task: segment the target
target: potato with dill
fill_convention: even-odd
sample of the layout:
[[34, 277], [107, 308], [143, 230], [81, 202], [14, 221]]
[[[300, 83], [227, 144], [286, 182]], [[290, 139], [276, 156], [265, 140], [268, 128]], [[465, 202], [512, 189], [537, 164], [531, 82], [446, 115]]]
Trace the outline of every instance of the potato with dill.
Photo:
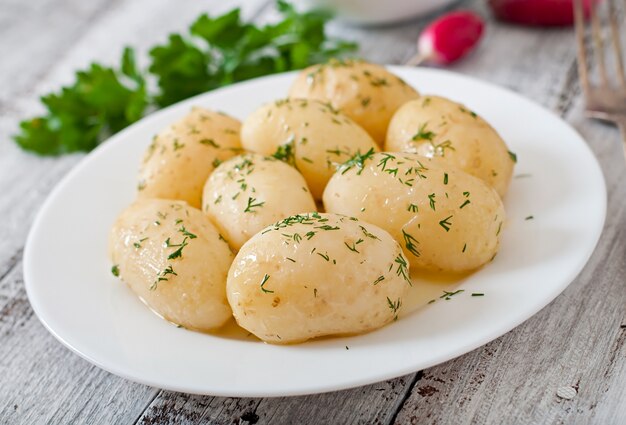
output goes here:
[[301, 342], [320, 336], [354, 334], [370, 331], [381, 327], [397, 318], [410, 285], [408, 262], [397, 242], [386, 232], [378, 227], [349, 217], [332, 214], [311, 213], [291, 216], [266, 228], [248, 241], [240, 250], [229, 272], [227, 284], [228, 299], [238, 324], [264, 341], [278, 344]]
[[203, 187], [209, 175], [219, 163], [241, 152], [239, 132], [241, 124], [238, 120], [222, 113], [196, 107], [187, 116], [171, 125], [155, 136], [145, 155], [140, 168], [138, 188], [138, 197], [183, 200], [193, 207], [200, 208]]
[[385, 147], [385, 151], [415, 153], [428, 157], [439, 157], [443, 163], [459, 168], [468, 173], [481, 179], [496, 189], [501, 197], [506, 194], [512, 175], [516, 156], [510, 152], [502, 138], [485, 120], [465, 106], [445, 98], [436, 96], [425, 96], [419, 99], [408, 102], [399, 109], [393, 117], [389, 126]]
[[315, 199], [321, 199], [324, 187], [334, 172], [337, 164], [341, 164], [358, 152], [364, 153], [371, 149], [378, 149], [376, 144], [364, 130], [347, 117], [322, 102], [299, 99], [286, 99], [267, 104], [254, 112], [244, 121], [241, 132], [242, 144], [246, 150], [273, 156], [294, 166], [304, 177]]
[[392, 153], [370, 153], [356, 156], [341, 167], [329, 182], [324, 194], [324, 205], [327, 212], [350, 215], [379, 226], [387, 231], [400, 242], [413, 268], [450, 272], [466, 272], [477, 268], [492, 260], [498, 249], [505, 213], [502, 202], [496, 191], [481, 180], [460, 170], [442, 165], [433, 160], [414, 154]]
[[251, 237], [266, 226], [283, 218], [297, 213], [317, 210], [315, 202], [302, 175], [292, 167], [275, 158], [251, 153], [232, 158], [218, 166], [208, 179], [204, 189], [203, 202], [203, 210], [226, 238], [232, 248], [236, 251]]
[[302, 98], [313, 99], [330, 103], [332, 107], [341, 111], [361, 126], [382, 146], [384, 142], [389, 121], [398, 108], [406, 102], [419, 97], [418, 92], [398, 77], [382, 66], [358, 60], [340, 60], [334, 59], [325, 64], [315, 65], [305, 69], [300, 73], [290, 89], [289, 98]]
[[225, 289], [227, 273], [234, 256], [216, 228], [202, 212], [180, 201], [149, 199], [137, 201], [120, 214], [110, 232], [109, 239], [110, 256], [114, 265], [112, 270], [114, 275], [118, 276], [152, 309], [167, 320], [190, 329], [205, 331], [220, 328], [231, 316], [231, 310], [227, 302]]

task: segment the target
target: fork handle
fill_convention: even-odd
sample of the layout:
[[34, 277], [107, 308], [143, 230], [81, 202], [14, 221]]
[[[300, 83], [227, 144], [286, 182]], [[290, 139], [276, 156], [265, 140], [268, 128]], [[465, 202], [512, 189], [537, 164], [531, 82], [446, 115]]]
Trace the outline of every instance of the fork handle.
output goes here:
[[626, 157], [626, 116], [623, 116], [616, 119], [616, 122], [620, 130], [622, 141], [624, 151], [625, 159]]

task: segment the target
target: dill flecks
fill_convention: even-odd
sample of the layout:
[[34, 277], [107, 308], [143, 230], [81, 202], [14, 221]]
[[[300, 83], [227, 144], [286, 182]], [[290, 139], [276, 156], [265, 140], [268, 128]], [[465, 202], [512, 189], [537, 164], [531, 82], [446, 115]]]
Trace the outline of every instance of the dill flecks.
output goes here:
[[264, 288], [264, 286], [270, 278], [271, 277], [267, 274], [265, 274], [261, 282], [260, 286], [261, 290], [265, 293], [274, 293], [274, 291]]
[[429, 200], [430, 204], [430, 208], [434, 211], [436, 211], [436, 206], [435, 193], [432, 193], [428, 195]]
[[440, 221], [439, 222], [440, 226], [444, 228], [447, 233], [449, 231], [451, 226], [452, 226], [452, 224], [449, 220], [454, 216], [451, 215]]
[[394, 303], [388, 296], [387, 298], [388, 306], [394, 316], [394, 320], [397, 320], [397, 313], [402, 304], [401, 305], [401, 300], [399, 297]]
[[452, 292], [443, 290], [443, 294], [438, 298], [448, 300], [453, 296], [461, 293], [465, 291], [462, 289], [457, 290]]

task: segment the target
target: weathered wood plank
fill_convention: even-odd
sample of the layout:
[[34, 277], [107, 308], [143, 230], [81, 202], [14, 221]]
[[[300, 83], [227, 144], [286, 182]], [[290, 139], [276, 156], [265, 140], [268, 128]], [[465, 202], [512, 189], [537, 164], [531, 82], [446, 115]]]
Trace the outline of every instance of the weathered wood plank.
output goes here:
[[[16, 131], [18, 119], [24, 114], [39, 111], [33, 89], [37, 83], [50, 69], [68, 47], [97, 20], [98, 16], [107, 8], [108, 3], [101, 0], [77, 4], [68, 4], [61, 8], [56, 0], [39, 0], [35, 2], [24, 2], [12, 1], [4, 3], [0, 13], [0, 19], [7, 25], [0, 25], [0, 53], [5, 59], [0, 70], [0, 138], [5, 143], [0, 143], [0, 190], [3, 194], [0, 203], [0, 215], [4, 219], [0, 227], [0, 275], [6, 272], [11, 265], [10, 259], [17, 249], [21, 248], [32, 216], [33, 204], [28, 201], [31, 196], [38, 196], [40, 200], [49, 190], [44, 184], [48, 179], [42, 163], [47, 165], [47, 171], [60, 167], [65, 170], [74, 162], [67, 159], [61, 161], [39, 160], [23, 153], [10, 141], [10, 135]], [[42, 37], [33, 37], [33, 34], [49, 34], [48, 43], [42, 42]], [[28, 104], [31, 109], [22, 108], [21, 103]], [[24, 205], [19, 201], [26, 197]], [[23, 98], [28, 100], [20, 103]]]
[[142, 425], [167, 424], [187, 425], [201, 423], [221, 424], [240, 423], [254, 423], [257, 417], [254, 413], [260, 399], [217, 398], [215, 397], [184, 394], [162, 391], [155, 400], [143, 413], [138, 419], [136, 423]]
[[98, 423], [104, 424], [129, 422], [129, 418], [137, 418], [158, 390], [128, 382], [101, 370], [69, 352], [63, 347], [46, 331], [35, 317], [26, 297], [21, 276], [21, 261], [15, 268], [0, 281], [0, 392], [0, 424]]
[[359, 388], [343, 391], [309, 396], [265, 399], [205, 397], [162, 391], [145, 411], [139, 420], [138, 424], [175, 424], [184, 425], [207, 422], [220, 424], [225, 423], [267, 423], [278, 424], [311, 423], [372, 424], [383, 424], [390, 423], [414, 378], [415, 374]]
[[[16, 94], [31, 90], [34, 83], [42, 78], [80, 34], [84, 33], [104, 11], [112, 6], [111, 2], [100, 0], [87, 2], [73, 1], [62, 5], [56, 0], [40, 0], [25, 2], [17, 0], [7, 0], [3, 2], [0, 14], [0, 55], [5, 59], [0, 70], [0, 77], [4, 83], [0, 89], [0, 111], [4, 111], [12, 106]], [[45, 39], [40, 34], [49, 35], [48, 42], [41, 42]]]
[[371, 424], [386, 424], [392, 421], [397, 411], [401, 407], [405, 395], [413, 384], [422, 377], [421, 373], [417, 373], [367, 386], [344, 391], [302, 397], [271, 399], [263, 399], [257, 408], [255, 413], [259, 418], [259, 423], [276, 424], [311, 423]]

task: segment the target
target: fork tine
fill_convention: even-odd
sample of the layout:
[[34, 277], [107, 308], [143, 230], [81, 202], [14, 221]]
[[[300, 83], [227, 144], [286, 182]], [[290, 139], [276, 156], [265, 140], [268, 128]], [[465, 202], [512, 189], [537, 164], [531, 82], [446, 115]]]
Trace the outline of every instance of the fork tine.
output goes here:
[[578, 49], [578, 67], [581, 84], [587, 98], [589, 93], [590, 85], [587, 67], [587, 58], [585, 42], [585, 27], [583, 7], [582, 2], [584, 0], [574, 0], [575, 27]]
[[626, 77], [624, 69], [622, 51], [621, 43], [620, 39], [619, 26], [617, 20], [617, 11], [613, 1], [609, 0], [609, 6], [610, 22], [612, 37], [612, 43], [615, 54], [616, 65], [617, 69], [617, 74], [622, 88], [626, 89]]
[[592, 1], [589, 8], [590, 10], [592, 33], [592, 37], [594, 42], [596, 59], [598, 63], [600, 72], [601, 84], [604, 88], [608, 86], [608, 78], [605, 64], [604, 45], [598, 14], [596, 8], [597, 3]]

